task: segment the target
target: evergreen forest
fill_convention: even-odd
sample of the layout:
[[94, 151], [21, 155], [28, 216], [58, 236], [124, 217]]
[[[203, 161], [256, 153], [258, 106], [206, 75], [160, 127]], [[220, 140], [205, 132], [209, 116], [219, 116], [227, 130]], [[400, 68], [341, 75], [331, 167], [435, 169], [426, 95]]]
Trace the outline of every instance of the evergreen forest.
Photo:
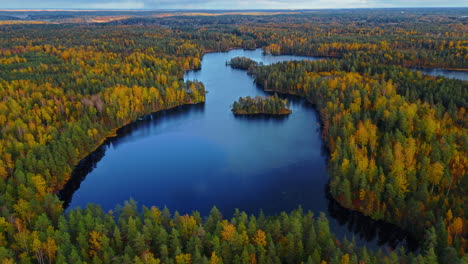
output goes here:
[[[389, 9], [307, 12], [277, 14], [155, 15], [150, 12], [113, 14], [109, 21], [90, 21], [88, 16], [105, 17], [106, 12], [37, 14], [26, 19], [17, 19], [1, 14], [0, 33], [0, 264], [18, 263], [165, 263], [170, 264], [211, 263], [306, 263], [317, 264], [438, 263], [457, 264], [468, 263], [468, 172], [468, 82], [425, 75], [412, 68], [419, 67], [468, 70], [468, 22], [465, 8], [455, 9]], [[322, 138], [329, 154], [328, 165], [330, 195], [343, 207], [360, 212], [374, 219], [394, 224], [413, 234], [420, 242], [420, 249], [413, 252], [403, 248], [386, 251], [361, 248], [352, 240], [340, 239], [333, 233], [324, 214], [314, 214], [300, 208], [276, 215], [248, 215], [240, 210], [228, 219], [215, 207], [208, 216], [196, 212], [182, 215], [172, 209], [140, 206], [133, 199], [107, 212], [95, 205], [65, 211], [57, 194], [69, 180], [76, 165], [122, 127], [147, 114], [184, 105], [204, 103], [206, 91], [202, 82], [183, 81], [185, 71], [201, 68], [202, 55], [211, 52], [262, 48], [265, 54], [327, 57], [327, 60], [282, 62], [266, 66], [245, 58], [236, 58], [227, 64], [252, 74], [258, 86], [267, 91], [304, 97], [320, 114]], [[286, 113], [288, 102], [275, 95], [267, 98], [240, 98], [233, 106], [234, 113]]]
[[276, 93], [274, 96], [266, 97], [257, 97], [253, 98], [249, 97], [243, 98], [239, 98], [239, 100], [234, 102], [232, 108], [232, 112], [235, 114], [261, 114], [286, 115], [291, 113], [291, 111], [288, 107], [288, 103], [287, 99], [280, 99]]

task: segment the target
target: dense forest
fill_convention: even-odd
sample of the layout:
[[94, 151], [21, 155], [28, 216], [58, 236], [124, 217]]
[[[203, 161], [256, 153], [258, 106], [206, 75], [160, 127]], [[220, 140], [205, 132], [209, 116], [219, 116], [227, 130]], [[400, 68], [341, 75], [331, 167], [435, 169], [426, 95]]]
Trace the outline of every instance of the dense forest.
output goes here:
[[[105, 23], [49, 24], [25, 24], [20, 20], [0, 28], [0, 263], [327, 263], [466, 263], [468, 224], [466, 211], [468, 180], [467, 82], [426, 76], [403, 67], [467, 68], [468, 57], [465, 9], [415, 9], [410, 12], [395, 10], [371, 10], [308, 12], [284, 15], [260, 16], [248, 15], [147, 17], [133, 17]], [[199, 68], [203, 53], [238, 48], [251, 49], [262, 46], [265, 53], [331, 57], [326, 61], [281, 63], [269, 66], [250, 67], [257, 83], [268, 90], [303, 96], [316, 106], [320, 113], [323, 129], [322, 134], [330, 153], [329, 168], [331, 194], [341, 205], [378, 219], [394, 223], [414, 233], [423, 240], [420, 252], [413, 254], [403, 250], [386, 254], [356, 247], [352, 242], [336, 240], [324, 216], [315, 217], [300, 210], [275, 216], [247, 216], [239, 211], [231, 220], [223, 219], [215, 208], [209, 216], [171, 214], [166, 210], [144, 208], [139, 210], [132, 201], [107, 213], [95, 205], [65, 212], [56, 194], [68, 180], [75, 165], [120, 127], [145, 114], [181, 105], [205, 102], [205, 91], [202, 82], [182, 82], [184, 71]]]
[[264, 97], [257, 97], [253, 98], [249, 97], [241, 97], [233, 103], [232, 112], [235, 114], [247, 115], [252, 114], [263, 114], [284, 115], [291, 114], [291, 111], [288, 107], [288, 103], [287, 99], [280, 99], [276, 93], [274, 96]]
[[[383, 75], [391, 71], [374, 70], [372, 65], [365, 66], [366, 72], [352, 71], [339, 62], [331, 60], [280, 63], [270, 66], [256, 67], [255, 74], [256, 82], [267, 90], [303, 96], [316, 106], [320, 113], [323, 124], [322, 134], [330, 151], [330, 192], [343, 206], [357, 210], [376, 219], [384, 219], [398, 224], [422, 237], [426, 230], [431, 227], [436, 227], [440, 236], [448, 238], [443, 242], [463, 252], [466, 248], [466, 220], [464, 207], [468, 186], [466, 181], [467, 149], [466, 141], [468, 134], [464, 105], [456, 105], [457, 96], [467, 97], [468, 86], [466, 82], [424, 76], [419, 73], [399, 68], [398, 77], [405, 81], [395, 80]], [[402, 96], [402, 92], [410, 93], [410, 89], [419, 89], [414, 83], [425, 83], [437, 81], [439, 88], [451, 84], [452, 91], [444, 96], [439, 96], [437, 90], [433, 93], [423, 88], [413, 96]], [[406, 87], [408, 79], [412, 81], [410, 88]], [[423, 99], [431, 98], [430, 102]], [[454, 107], [450, 112], [448, 107]]]
[[[53, 223], [44, 215], [39, 218], [35, 228], [45, 228], [44, 231], [33, 231], [24, 235], [19, 246], [24, 250], [29, 250], [38, 263], [174, 263], [178, 264], [199, 263], [218, 264], [223, 263], [355, 263], [359, 261], [367, 263], [397, 263], [402, 260], [411, 263], [434, 263], [436, 257], [431, 247], [426, 257], [405, 254], [404, 251], [387, 254], [357, 247], [353, 241], [339, 241], [330, 231], [327, 218], [323, 215], [317, 216], [299, 209], [288, 214], [284, 213], [276, 217], [258, 216], [250, 216], [238, 210], [228, 222], [215, 207], [208, 216], [203, 218], [197, 211], [189, 215], [171, 214], [167, 208], [161, 210], [156, 207], [146, 208], [137, 208], [136, 203], [131, 201], [105, 214], [98, 206], [89, 205], [86, 209], [77, 209], [57, 219], [57, 228], [51, 229]], [[6, 232], [14, 233], [15, 227], [2, 221]], [[27, 261], [24, 254], [21, 261]], [[4, 253], [3, 257], [13, 257]]]

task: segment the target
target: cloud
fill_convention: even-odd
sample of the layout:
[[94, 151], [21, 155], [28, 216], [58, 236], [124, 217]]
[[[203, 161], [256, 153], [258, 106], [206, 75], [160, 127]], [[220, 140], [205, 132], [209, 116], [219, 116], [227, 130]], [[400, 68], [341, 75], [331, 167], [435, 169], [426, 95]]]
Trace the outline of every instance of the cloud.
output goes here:
[[45, 8], [64, 9], [68, 8], [93, 9], [311, 9], [334, 8], [359, 8], [390, 7], [435, 7], [439, 6], [454, 7], [468, 7], [468, 2], [464, 0], [452, 0], [448, 1], [432, 0], [255, 0], [251, 1], [247, 0], [40, 0], [24, 0], [18, 1], [4, 0], [0, 0], [0, 8], [36, 9], [41, 8]]

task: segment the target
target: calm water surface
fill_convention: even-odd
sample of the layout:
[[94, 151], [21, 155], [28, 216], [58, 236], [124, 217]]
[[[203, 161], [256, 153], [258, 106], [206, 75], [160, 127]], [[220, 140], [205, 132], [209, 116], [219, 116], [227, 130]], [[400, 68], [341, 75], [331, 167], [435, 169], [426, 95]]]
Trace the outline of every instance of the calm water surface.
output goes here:
[[414, 68], [414, 70], [422, 72], [424, 74], [434, 76], [443, 76], [447, 78], [454, 79], [456, 79], [464, 81], [468, 81], [468, 71], [455, 70], [451, 70], [432, 68]]
[[184, 79], [203, 81], [208, 92], [205, 104], [181, 107], [147, 116], [142, 120], [120, 129], [117, 137], [110, 139], [94, 153], [80, 163], [73, 178], [59, 195], [68, 203], [69, 208], [84, 207], [89, 203], [99, 203], [106, 211], [132, 197], [141, 205], [165, 207], [185, 214], [197, 209], [203, 215], [207, 215], [212, 207], [216, 206], [228, 217], [238, 208], [249, 213], [258, 213], [261, 208], [267, 215], [295, 209], [300, 205], [305, 209], [316, 213], [325, 212], [330, 218], [331, 230], [340, 237], [355, 238], [359, 244], [375, 248], [379, 245], [399, 245], [406, 235], [393, 226], [376, 223], [365, 217], [342, 208], [332, 200], [327, 198], [326, 185], [328, 181], [326, 166], [326, 155], [323, 151], [319, 122], [313, 108], [301, 99], [290, 97], [292, 114], [282, 118], [258, 118], [236, 117], [230, 112], [230, 105], [241, 96], [266, 95], [245, 72], [225, 66], [225, 62], [236, 56], [245, 56], [265, 64], [281, 61], [308, 59], [300, 56], [263, 56], [261, 50], [250, 51], [235, 50], [225, 53], [211, 53], [204, 55], [201, 70], [187, 72]]

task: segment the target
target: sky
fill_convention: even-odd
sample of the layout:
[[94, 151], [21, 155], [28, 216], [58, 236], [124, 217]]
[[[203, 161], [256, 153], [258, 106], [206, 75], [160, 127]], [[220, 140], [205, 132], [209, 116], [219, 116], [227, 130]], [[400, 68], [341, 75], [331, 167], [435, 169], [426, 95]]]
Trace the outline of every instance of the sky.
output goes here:
[[12, 0], [0, 0], [0, 9], [313, 9], [336, 8], [377, 8], [406, 7], [468, 7], [468, 0], [249, 0], [147, 0]]

